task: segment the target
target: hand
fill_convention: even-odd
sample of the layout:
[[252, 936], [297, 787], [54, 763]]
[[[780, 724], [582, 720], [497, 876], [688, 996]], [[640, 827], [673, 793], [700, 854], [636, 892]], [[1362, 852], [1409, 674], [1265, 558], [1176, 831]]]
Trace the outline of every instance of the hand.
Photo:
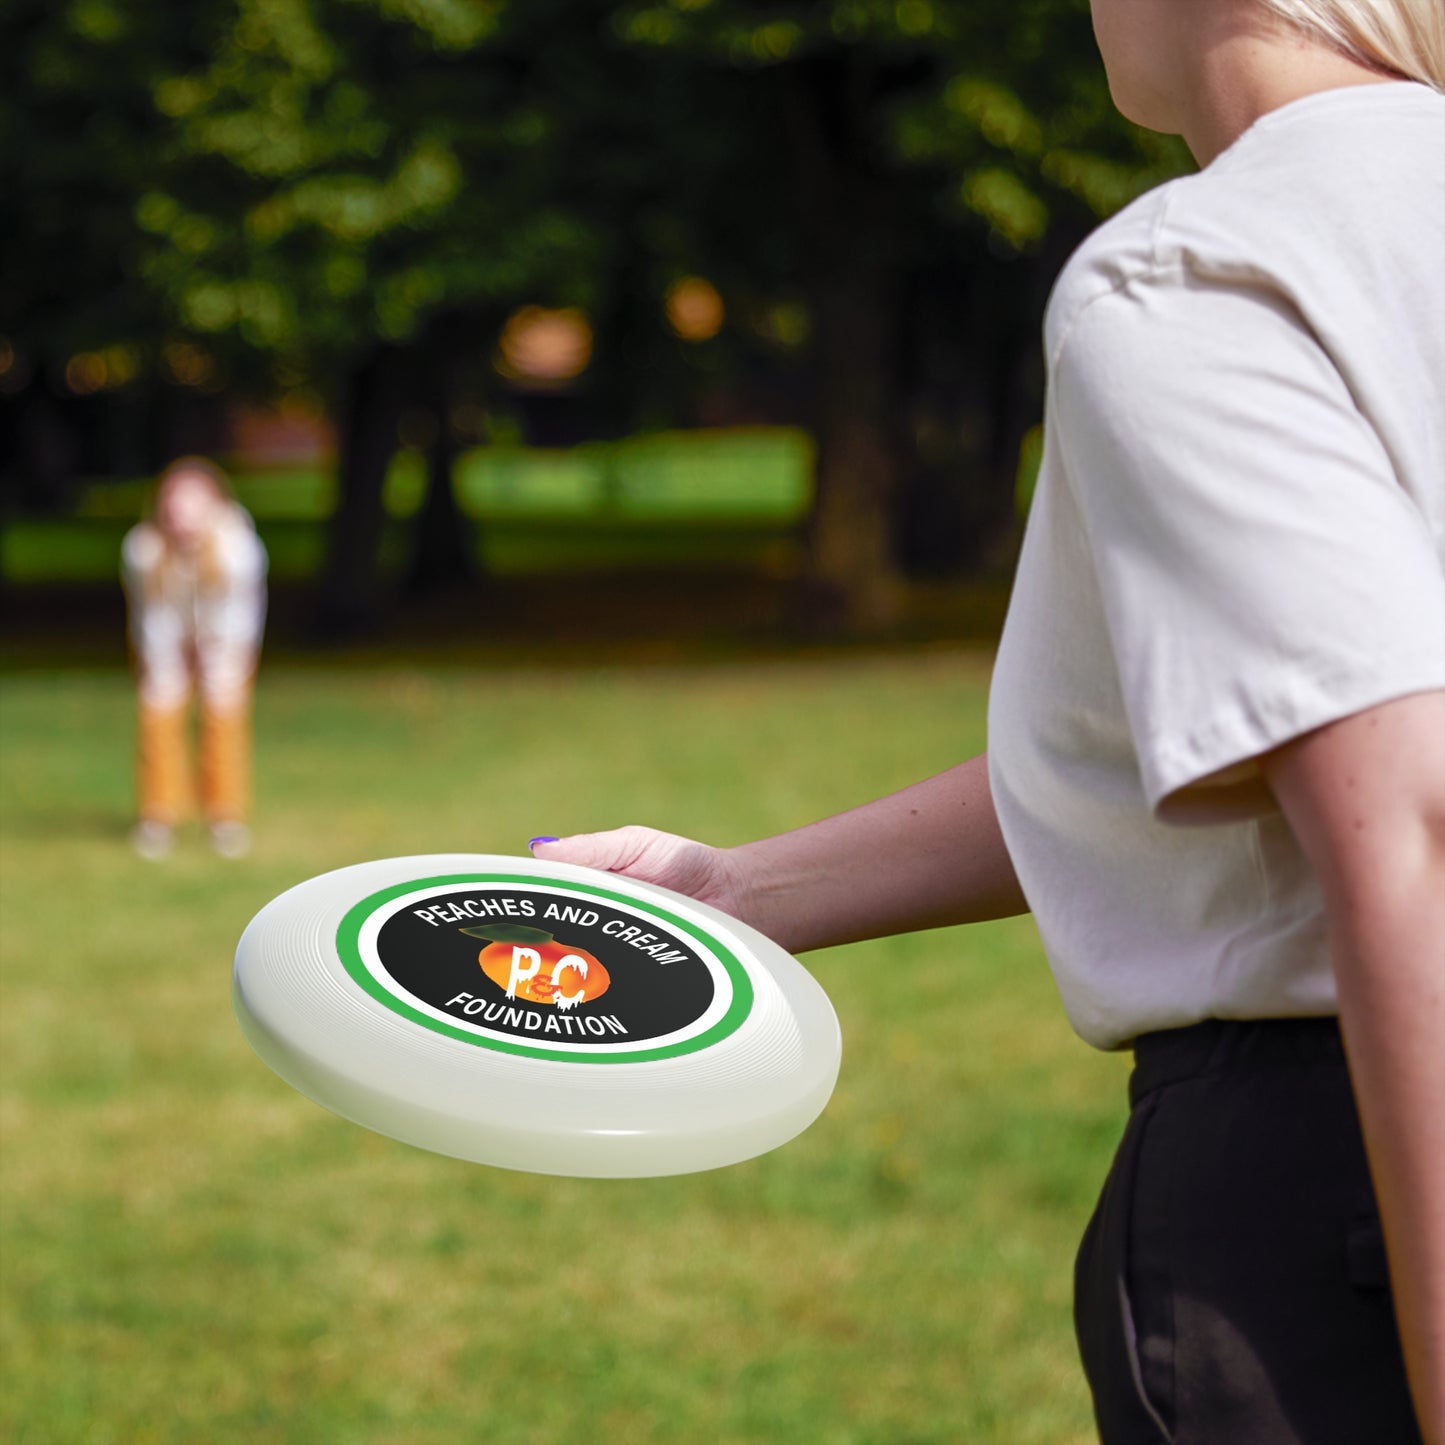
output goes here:
[[729, 852], [672, 834], [636, 825], [598, 833], [580, 834], [553, 841], [536, 841], [531, 848], [534, 855], [544, 860], [569, 863], [615, 873], [669, 888], [749, 922], [750, 907], [743, 872]]

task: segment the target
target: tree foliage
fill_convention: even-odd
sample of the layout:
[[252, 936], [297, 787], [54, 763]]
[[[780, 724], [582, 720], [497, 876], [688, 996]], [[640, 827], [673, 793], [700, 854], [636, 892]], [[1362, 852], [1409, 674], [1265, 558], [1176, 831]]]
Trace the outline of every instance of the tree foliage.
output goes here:
[[[732, 324], [717, 341], [695, 351], [700, 377], [789, 374], [797, 413], [820, 437], [819, 501], [813, 529], [813, 577], [853, 621], [885, 619], [897, 567], [898, 516], [919, 476], [951, 476], [951, 508], [981, 528], [1007, 515], [1012, 455], [1038, 401], [1031, 343], [1048, 278], [1086, 226], [1181, 167], [1178, 145], [1135, 131], [1113, 113], [1090, 36], [1086, 0], [203, 0], [183, 8], [121, 6], [117, 0], [15, 1], [6, 17], [4, 332], [37, 356], [127, 339], [148, 356], [177, 336], [223, 358], [236, 379], [319, 387], [343, 413], [343, 477], [368, 497], [379, 487], [376, 458], [362, 467], [355, 448], [384, 448], [399, 406], [487, 382], [489, 353], [504, 316], [525, 302], [582, 308], [598, 331], [592, 384], [604, 426], [623, 427], [684, 414], [687, 393], [659, 298], [676, 278], [701, 273], [722, 290]], [[373, 496], [369, 520], [334, 560], [333, 584], [366, 567], [377, 521]]]

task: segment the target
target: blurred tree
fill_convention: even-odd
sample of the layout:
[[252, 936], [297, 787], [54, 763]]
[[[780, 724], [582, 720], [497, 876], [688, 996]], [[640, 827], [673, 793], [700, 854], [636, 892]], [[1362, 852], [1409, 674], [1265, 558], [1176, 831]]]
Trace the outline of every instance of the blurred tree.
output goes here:
[[410, 576], [433, 586], [465, 571], [470, 555], [449, 482], [456, 369], [489, 344], [508, 308], [542, 295], [591, 306], [602, 241], [569, 205], [557, 117], [537, 102], [533, 55], [545, 57], [549, 4], [509, 7], [486, 0], [318, 0], [238, 0], [220, 9], [201, 65], [172, 75], [154, 87], [155, 104], [172, 124], [174, 167], [136, 206], [137, 221], [152, 239], [141, 268], [184, 325], [222, 347], [239, 345], [268, 355], [282, 381], [321, 387], [339, 413], [340, 495], [320, 590], [320, 621], [332, 633], [366, 629], [378, 616], [382, 487], [404, 413], [428, 413], [430, 487], [419, 518]]
[[[770, 415], [809, 424], [820, 442], [808, 594], [814, 606], [850, 628], [885, 626], [895, 611], [900, 557], [939, 570], [1007, 519], [1018, 439], [1037, 414], [1036, 327], [1047, 282], [1067, 246], [1090, 222], [1180, 165], [1180, 151], [1118, 122], [1108, 103], [1081, 0], [217, 0], [141, 13], [110, 0], [74, 0], [59, 9], [13, 0], [2, 143], [8, 172], [3, 330], [40, 355], [126, 336], [180, 370], [318, 391], [339, 415], [341, 492], [321, 592], [322, 618], [335, 631], [367, 626], [378, 614], [383, 482], [403, 418], [423, 416], [432, 483], [418, 521], [410, 575], [417, 584], [460, 573], [470, 555], [448, 480], [458, 407], [474, 418], [502, 398], [491, 350], [507, 316], [525, 303], [580, 308], [596, 333], [592, 368], [546, 410], [572, 409], [603, 433], [673, 421], [747, 375], [771, 378]], [[712, 340], [684, 346], [664, 322], [662, 295], [683, 276], [709, 277], [730, 321]]]
[[[140, 239], [132, 217], [135, 196], [151, 184], [165, 150], [167, 125], [151, 104], [151, 87], [162, 75], [193, 62], [198, 53], [188, 27], [163, 7], [146, 9], [93, 0], [53, 6], [38, 0], [12, 0], [0, 13], [0, 381], [6, 485], [18, 487], [27, 506], [55, 508], [63, 504], [66, 484], [84, 461], [79, 399], [118, 392], [156, 364], [168, 322], [163, 298], [135, 283]], [[128, 389], [125, 402], [144, 406], [140, 391]], [[143, 430], [157, 421], [149, 415], [139, 420]]]
[[637, 48], [681, 53], [736, 73], [748, 100], [722, 122], [753, 163], [744, 185], [706, 188], [707, 235], [727, 234], [731, 254], [716, 260], [801, 298], [811, 384], [811, 422], [819, 443], [818, 495], [810, 535], [811, 581], [851, 627], [887, 626], [897, 609], [901, 511], [912, 517], [914, 559], [947, 567], [937, 541], [953, 532], [956, 554], [1009, 519], [1019, 445], [1041, 402], [1036, 333], [1047, 287], [1064, 255], [1091, 223], [1188, 163], [1181, 147], [1126, 125], [1113, 110], [1090, 32], [1087, 0], [639, 0], [616, 9], [614, 28]]
[[[655, 253], [679, 251], [668, 239], [687, 229], [685, 195], [698, 185], [696, 162], [722, 169], [727, 145], [703, 119], [713, 82], [628, 47], [613, 33], [610, 5], [591, 0], [240, 0], [221, 9], [201, 65], [157, 83], [154, 103], [172, 122], [171, 170], [136, 204], [136, 220], [149, 237], [141, 272], [184, 326], [222, 351], [239, 347], [268, 355], [281, 379], [321, 386], [340, 416], [340, 493], [319, 600], [324, 627], [341, 633], [368, 627], [378, 614], [382, 486], [403, 413], [430, 412], [429, 484], [408, 575], [419, 586], [461, 572], [473, 550], [457, 543], [462, 527], [447, 479], [456, 401], [475, 414], [504, 389], [489, 355], [507, 314], [528, 303], [577, 308], [593, 316], [606, 343], [580, 391], [592, 393], [591, 426], [620, 431], [647, 415], [662, 328]], [[535, 426], [587, 400], [535, 392], [523, 408]], [[696, 148], [668, 129], [679, 121]]]

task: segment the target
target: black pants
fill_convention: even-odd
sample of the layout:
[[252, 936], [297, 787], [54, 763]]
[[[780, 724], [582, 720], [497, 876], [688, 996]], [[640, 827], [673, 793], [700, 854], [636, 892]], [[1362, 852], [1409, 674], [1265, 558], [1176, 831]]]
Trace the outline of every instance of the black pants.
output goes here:
[[1075, 1323], [1103, 1445], [1417, 1445], [1421, 1438], [1411, 1409], [1389, 1289], [1383, 1241], [1338, 1027], [1333, 1019], [1206, 1023], [1141, 1038], [1130, 1083], [1131, 1117], [1076, 1261]]

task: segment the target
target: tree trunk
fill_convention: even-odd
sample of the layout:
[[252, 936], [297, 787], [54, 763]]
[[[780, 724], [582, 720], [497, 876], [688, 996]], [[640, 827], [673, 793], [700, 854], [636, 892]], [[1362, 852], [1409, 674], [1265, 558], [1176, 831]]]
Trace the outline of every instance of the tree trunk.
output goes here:
[[808, 583], [826, 618], [845, 630], [865, 634], [886, 632], [900, 619], [904, 593], [895, 548], [895, 504], [899, 472], [891, 435], [889, 368], [892, 355], [892, 326], [884, 278], [867, 266], [840, 270], [813, 293], [817, 352], [815, 423], [818, 452], [815, 501], [808, 532]]
[[427, 400], [435, 415], [434, 436], [427, 450], [427, 483], [422, 505], [415, 521], [413, 548], [406, 583], [407, 592], [416, 596], [441, 595], [461, 588], [476, 577], [471, 524], [458, 505], [454, 489], [453, 466], [457, 455], [450, 421], [455, 389], [451, 358], [443, 355], [439, 360], [432, 395]]
[[401, 408], [399, 352], [387, 346], [374, 351], [348, 378], [343, 398], [338, 465], [338, 503], [329, 525], [327, 557], [317, 595], [315, 623], [321, 640], [340, 641], [367, 635], [379, 627], [383, 610], [380, 552], [385, 520], [383, 489], [386, 474], [397, 447], [397, 426]]
[[39, 373], [25, 390], [6, 404], [14, 415], [14, 480], [18, 507], [39, 514], [61, 514], [69, 505], [80, 460], [79, 433], [63, 402], [52, 393]]
[[814, 625], [872, 635], [890, 630], [902, 613], [903, 584], [896, 558], [894, 511], [899, 471], [894, 440], [895, 293], [901, 269], [894, 194], [875, 166], [870, 119], [880, 80], [873, 62], [851, 51], [822, 55], [778, 70], [782, 109], [793, 165], [793, 194], [803, 246], [797, 261], [813, 314], [812, 425], [819, 448], [814, 506], [808, 530], [806, 598]]

